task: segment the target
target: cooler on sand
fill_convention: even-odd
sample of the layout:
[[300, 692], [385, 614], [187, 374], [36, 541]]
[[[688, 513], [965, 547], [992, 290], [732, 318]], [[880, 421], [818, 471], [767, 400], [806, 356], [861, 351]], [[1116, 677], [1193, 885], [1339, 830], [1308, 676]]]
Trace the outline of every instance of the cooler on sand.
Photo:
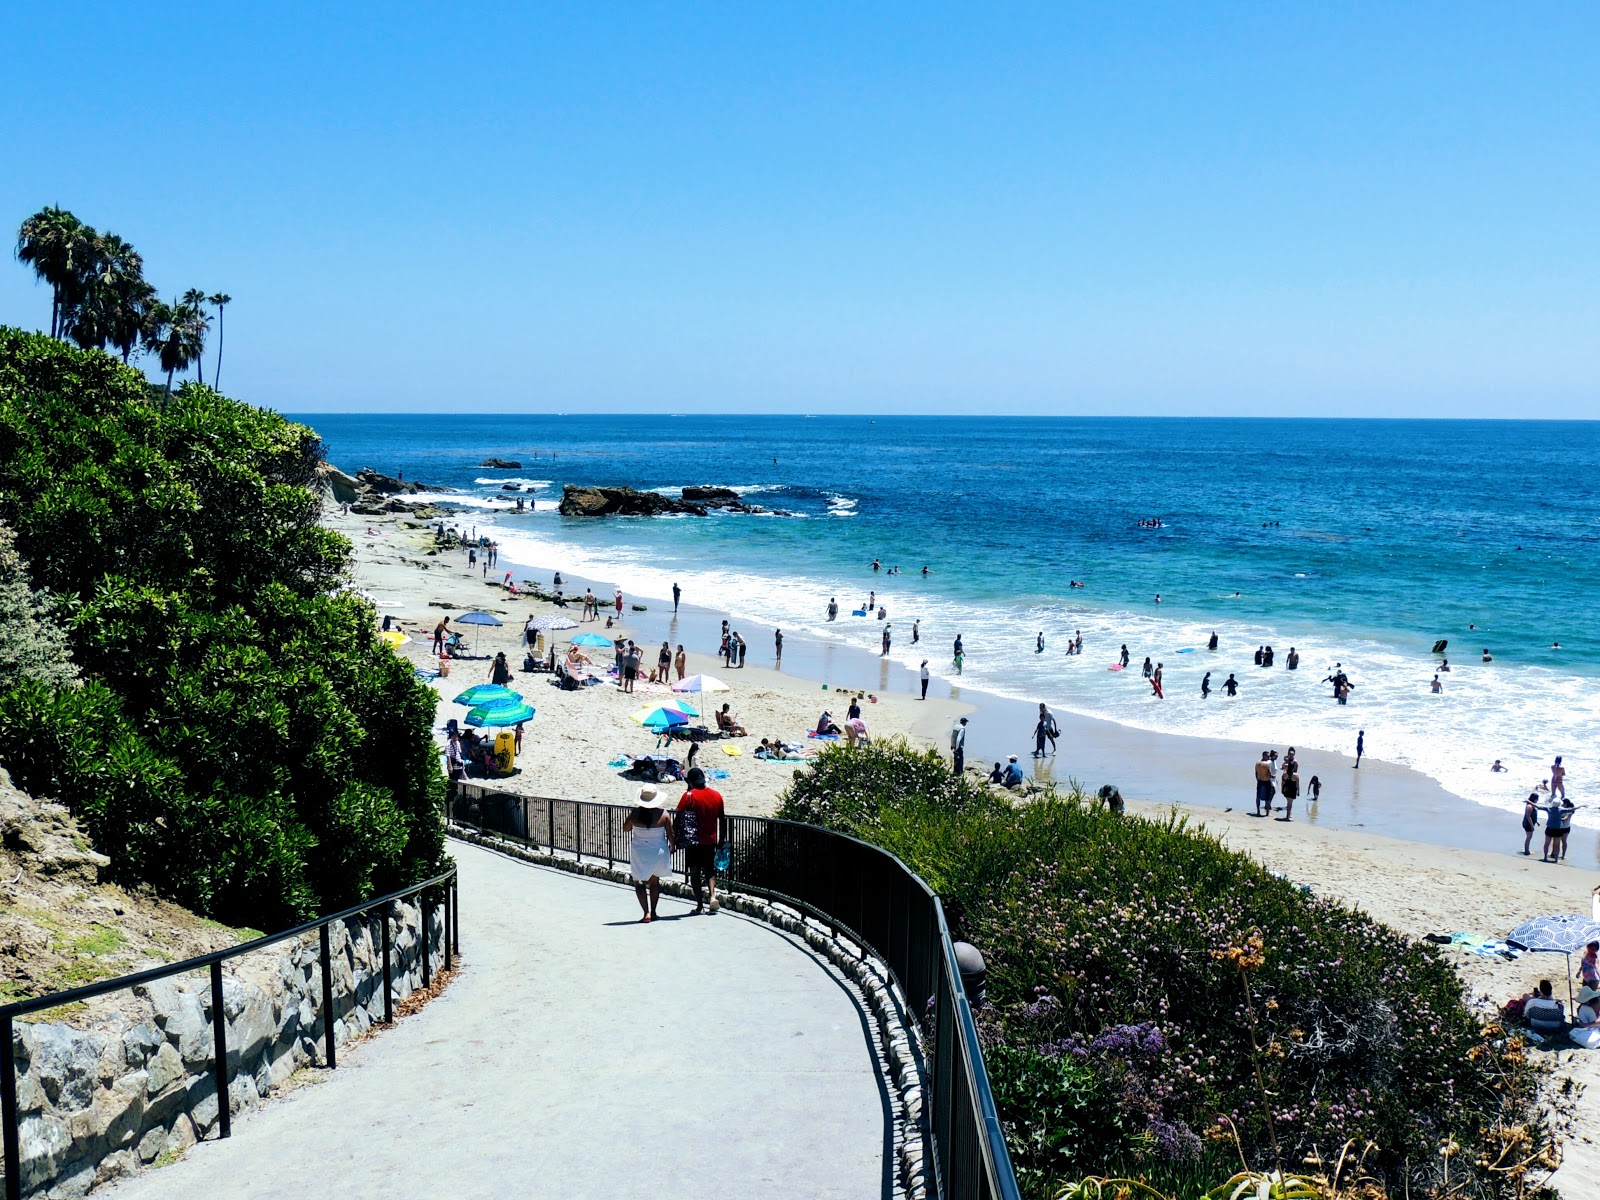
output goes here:
[[502, 773], [509, 773], [514, 769], [515, 751], [515, 732], [507, 729], [496, 733], [494, 743], [494, 755], [496, 771]]

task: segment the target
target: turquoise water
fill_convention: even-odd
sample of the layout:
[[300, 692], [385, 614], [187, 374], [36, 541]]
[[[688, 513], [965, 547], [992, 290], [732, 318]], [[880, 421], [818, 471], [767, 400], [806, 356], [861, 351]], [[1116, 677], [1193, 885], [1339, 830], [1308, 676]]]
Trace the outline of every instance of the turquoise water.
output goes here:
[[[1600, 726], [1600, 641], [1590, 616], [1600, 571], [1600, 423], [1107, 419], [568, 416], [318, 416], [305, 418], [325, 436], [330, 459], [350, 472], [365, 466], [458, 490], [464, 521], [501, 539], [507, 561], [617, 582], [633, 595], [665, 597], [676, 580], [690, 602], [877, 652], [881, 624], [847, 615], [875, 590], [888, 611], [895, 661], [951, 673], [950, 640], [964, 636], [964, 683], [1144, 728], [1349, 751], [1360, 728], [1373, 755], [1419, 768], [1462, 796], [1510, 810], [1557, 752], [1568, 756], [1579, 792]], [[689, 484], [727, 485], [795, 517], [730, 515], [647, 519], [565, 520], [552, 511], [563, 483], [625, 484], [670, 492]], [[1357, 685], [1349, 706], [1337, 706], [1321, 681], [1338, 661]], [[1163, 663], [1166, 699], [1158, 701], [1136, 671], [1145, 654]], [[1242, 683], [1237, 700], [1198, 695], [1206, 670], [1214, 688], [1232, 671]], [[1432, 694], [1436, 639], [1449, 639], [1443, 694]], [[1278, 650], [1275, 669], [1256, 669], [1252, 652], [1263, 643]], [[524, 515], [507, 512], [507, 482], [534, 505]], [[516, 472], [478, 466], [489, 455], [522, 461]], [[1107, 671], [1126, 642], [1136, 670]], [[1082, 658], [1062, 653], [1075, 629], [1085, 636]], [[1301, 670], [1282, 669], [1289, 645], [1300, 650]], [[830, 595], [846, 616], [826, 622]], [[874, 558], [904, 574], [873, 573]], [[1491, 776], [1493, 757], [1512, 769]], [[1220, 651], [1203, 649], [1214, 628]]]

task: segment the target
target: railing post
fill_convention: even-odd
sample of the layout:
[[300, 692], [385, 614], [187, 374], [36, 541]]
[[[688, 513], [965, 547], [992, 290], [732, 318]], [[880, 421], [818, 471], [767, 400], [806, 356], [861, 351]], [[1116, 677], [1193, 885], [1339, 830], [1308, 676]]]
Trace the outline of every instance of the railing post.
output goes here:
[[452, 943], [451, 932], [452, 890], [451, 883], [447, 882], [443, 887], [442, 896], [443, 967], [448, 972], [452, 966]]
[[453, 930], [453, 953], [459, 956], [459, 936], [460, 912], [458, 874], [452, 878], [450, 885], [453, 893], [452, 912], [454, 925]]
[[547, 826], [548, 830], [546, 846], [553, 853], [555, 849], [555, 800], [547, 797], [546, 801], [547, 813]]
[[577, 863], [582, 863], [582, 823], [584, 806], [583, 802], [574, 802], [575, 826], [575, 846]]
[[417, 893], [419, 913], [421, 955], [422, 967], [422, 985], [425, 990], [431, 985], [430, 942], [430, 925], [431, 914], [426, 898], [426, 888]]
[[615, 861], [613, 852], [614, 846], [614, 825], [613, 814], [609, 808], [605, 811], [607, 837], [606, 842], [607, 863], [608, 867]]
[[215, 1080], [218, 1102], [219, 1138], [231, 1137], [231, 1104], [228, 1090], [227, 1065], [226, 1016], [224, 1009], [222, 964], [218, 961], [211, 964], [212, 1013], [214, 1034]]
[[336, 1069], [336, 1053], [334, 1027], [333, 989], [331, 967], [331, 943], [329, 927], [325, 922], [320, 929], [320, 964], [322, 976], [322, 997], [324, 1032], [325, 1065], [327, 1069]]
[[385, 904], [380, 912], [383, 986], [384, 1016], [384, 1024], [392, 1024], [392, 964], [389, 913], [391, 905]]
[[21, 1168], [18, 1124], [19, 1120], [14, 1057], [14, 1026], [12, 1016], [8, 1013], [0, 1016], [0, 1138], [3, 1142], [5, 1162], [5, 1200], [21, 1200]]

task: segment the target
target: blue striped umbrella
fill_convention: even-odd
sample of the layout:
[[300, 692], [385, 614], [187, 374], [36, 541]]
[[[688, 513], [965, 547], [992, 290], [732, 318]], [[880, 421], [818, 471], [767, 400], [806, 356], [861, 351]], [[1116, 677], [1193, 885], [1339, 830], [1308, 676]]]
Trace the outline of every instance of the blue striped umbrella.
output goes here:
[[483, 706], [471, 708], [466, 718], [466, 724], [479, 727], [501, 727], [517, 725], [533, 718], [537, 711], [525, 702], [519, 702], [515, 705], [499, 706]]

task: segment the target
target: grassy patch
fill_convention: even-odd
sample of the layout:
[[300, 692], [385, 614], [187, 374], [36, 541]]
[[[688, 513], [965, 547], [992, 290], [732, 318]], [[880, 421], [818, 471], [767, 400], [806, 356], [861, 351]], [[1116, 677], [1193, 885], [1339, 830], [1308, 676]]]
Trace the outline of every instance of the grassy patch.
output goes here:
[[80, 955], [101, 956], [113, 953], [127, 944], [127, 935], [122, 931], [114, 927], [95, 924], [90, 932], [76, 939], [73, 945], [73, 950]]

